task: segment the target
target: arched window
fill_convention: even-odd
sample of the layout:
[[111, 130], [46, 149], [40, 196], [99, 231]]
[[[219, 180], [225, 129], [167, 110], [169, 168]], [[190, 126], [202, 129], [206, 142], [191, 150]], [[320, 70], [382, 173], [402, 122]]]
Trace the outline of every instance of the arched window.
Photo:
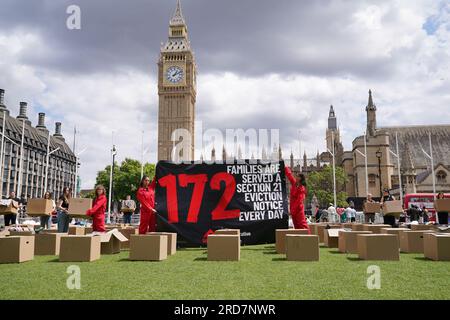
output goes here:
[[438, 171], [436, 175], [437, 179], [437, 182], [440, 183], [446, 183], [447, 181], [447, 173], [441, 170], [442, 171]]

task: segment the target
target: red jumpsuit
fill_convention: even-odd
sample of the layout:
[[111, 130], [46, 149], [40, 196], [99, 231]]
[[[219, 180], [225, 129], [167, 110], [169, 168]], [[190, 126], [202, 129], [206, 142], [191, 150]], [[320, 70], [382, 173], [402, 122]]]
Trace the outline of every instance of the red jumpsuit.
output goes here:
[[137, 198], [140, 203], [140, 219], [139, 234], [145, 234], [148, 232], [156, 232], [156, 213], [152, 210], [155, 206], [155, 192], [156, 182], [154, 178], [150, 185], [146, 188], [140, 187], [137, 192]]
[[304, 211], [304, 203], [307, 193], [306, 187], [301, 184], [297, 185], [297, 180], [293, 175], [290, 169], [286, 165], [285, 169], [285, 173], [291, 184], [290, 195], [290, 211], [295, 229], [308, 229], [309, 233], [309, 227], [307, 223]]
[[94, 233], [95, 232], [104, 232], [106, 231], [105, 226], [105, 213], [107, 204], [107, 200], [106, 196], [102, 194], [94, 200], [92, 209], [87, 210], [86, 215], [91, 216], [93, 220], [93, 225], [92, 225]]

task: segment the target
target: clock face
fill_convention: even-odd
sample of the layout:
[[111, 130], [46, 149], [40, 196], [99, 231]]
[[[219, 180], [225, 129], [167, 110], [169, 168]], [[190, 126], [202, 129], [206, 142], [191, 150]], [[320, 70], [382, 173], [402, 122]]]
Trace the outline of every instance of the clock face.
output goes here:
[[180, 82], [183, 78], [183, 69], [177, 66], [173, 66], [169, 68], [168, 68], [166, 72], [166, 79], [172, 83], [176, 83]]

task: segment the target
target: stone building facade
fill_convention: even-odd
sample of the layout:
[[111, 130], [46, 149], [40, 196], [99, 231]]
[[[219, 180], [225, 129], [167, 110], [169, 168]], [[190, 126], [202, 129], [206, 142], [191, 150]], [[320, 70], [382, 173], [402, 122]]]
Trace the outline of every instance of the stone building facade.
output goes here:
[[[76, 157], [65, 141], [61, 131], [61, 123], [57, 122], [54, 134], [50, 133], [45, 124], [45, 113], [39, 113], [38, 124], [35, 128], [27, 116], [27, 102], [20, 102], [20, 114], [16, 117], [11, 116], [4, 99], [5, 91], [0, 88], [0, 140], [4, 122], [5, 124], [5, 138], [3, 143], [4, 159], [3, 168], [0, 168], [1, 175], [0, 192], [1, 197], [7, 197], [12, 190], [19, 196], [27, 198], [43, 197], [45, 187], [46, 158], [48, 141], [50, 141], [50, 152], [58, 148], [60, 149], [49, 156], [49, 166], [47, 180], [47, 190], [53, 193], [55, 198], [61, 195], [63, 187], [67, 186], [73, 189], [75, 184], [75, 173]], [[22, 132], [24, 122], [24, 142], [21, 180], [19, 179]], [[17, 190], [21, 183], [21, 190]]]
[[377, 108], [373, 101], [372, 92], [369, 90], [369, 100], [365, 110], [367, 115], [367, 123], [366, 134], [355, 138], [352, 144], [352, 150], [344, 152], [342, 164], [349, 179], [346, 190], [350, 196], [366, 197], [366, 178], [365, 159], [361, 154], [365, 153], [364, 139], [366, 139], [368, 170], [368, 186], [369, 192], [376, 197], [380, 196], [380, 190], [387, 188], [391, 190], [393, 194], [399, 196], [400, 192], [397, 153], [397, 140], [399, 148], [401, 181], [404, 194], [413, 193], [429, 193], [433, 192], [431, 163], [423, 151], [430, 152], [429, 133], [431, 136], [435, 168], [436, 188], [437, 192], [450, 192], [450, 125], [405, 126], [391, 127], [377, 127]]

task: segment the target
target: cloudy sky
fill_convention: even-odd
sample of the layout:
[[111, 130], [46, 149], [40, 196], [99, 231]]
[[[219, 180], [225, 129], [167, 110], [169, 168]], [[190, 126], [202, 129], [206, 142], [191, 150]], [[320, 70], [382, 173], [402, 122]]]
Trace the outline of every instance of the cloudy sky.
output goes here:
[[[197, 120], [202, 120], [204, 129], [213, 128], [279, 128], [285, 155], [292, 149], [299, 156], [299, 129], [303, 147], [311, 157], [325, 148], [325, 130], [330, 103], [335, 106], [345, 148], [349, 148], [354, 137], [364, 132], [368, 90], [373, 89], [380, 125], [448, 124], [450, 117], [450, 5], [448, 0], [370, 0], [364, 1], [324, 0], [183, 0], [182, 5], [198, 67]], [[36, 124], [38, 112], [47, 112], [47, 127], [54, 131], [54, 121], [62, 121], [66, 141], [72, 146], [74, 125], [79, 130], [77, 151], [86, 150], [81, 155], [82, 188], [92, 188], [96, 173], [109, 162], [113, 130], [119, 160], [129, 157], [140, 159], [141, 131], [145, 130], [146, 161], [156, 160], [157, 96], [157, 62], [161, 43], [167, 39], [169, 21], [175, 9], [176, 0], [0, 0], [0, 88], [6, 89], [6, 102], [13, 115], [17, 114], [19, 101], [28, 101], [29, 117]], [[77, 4], [81, 9], [81, 30], [68, 30], [66, 8]]]

